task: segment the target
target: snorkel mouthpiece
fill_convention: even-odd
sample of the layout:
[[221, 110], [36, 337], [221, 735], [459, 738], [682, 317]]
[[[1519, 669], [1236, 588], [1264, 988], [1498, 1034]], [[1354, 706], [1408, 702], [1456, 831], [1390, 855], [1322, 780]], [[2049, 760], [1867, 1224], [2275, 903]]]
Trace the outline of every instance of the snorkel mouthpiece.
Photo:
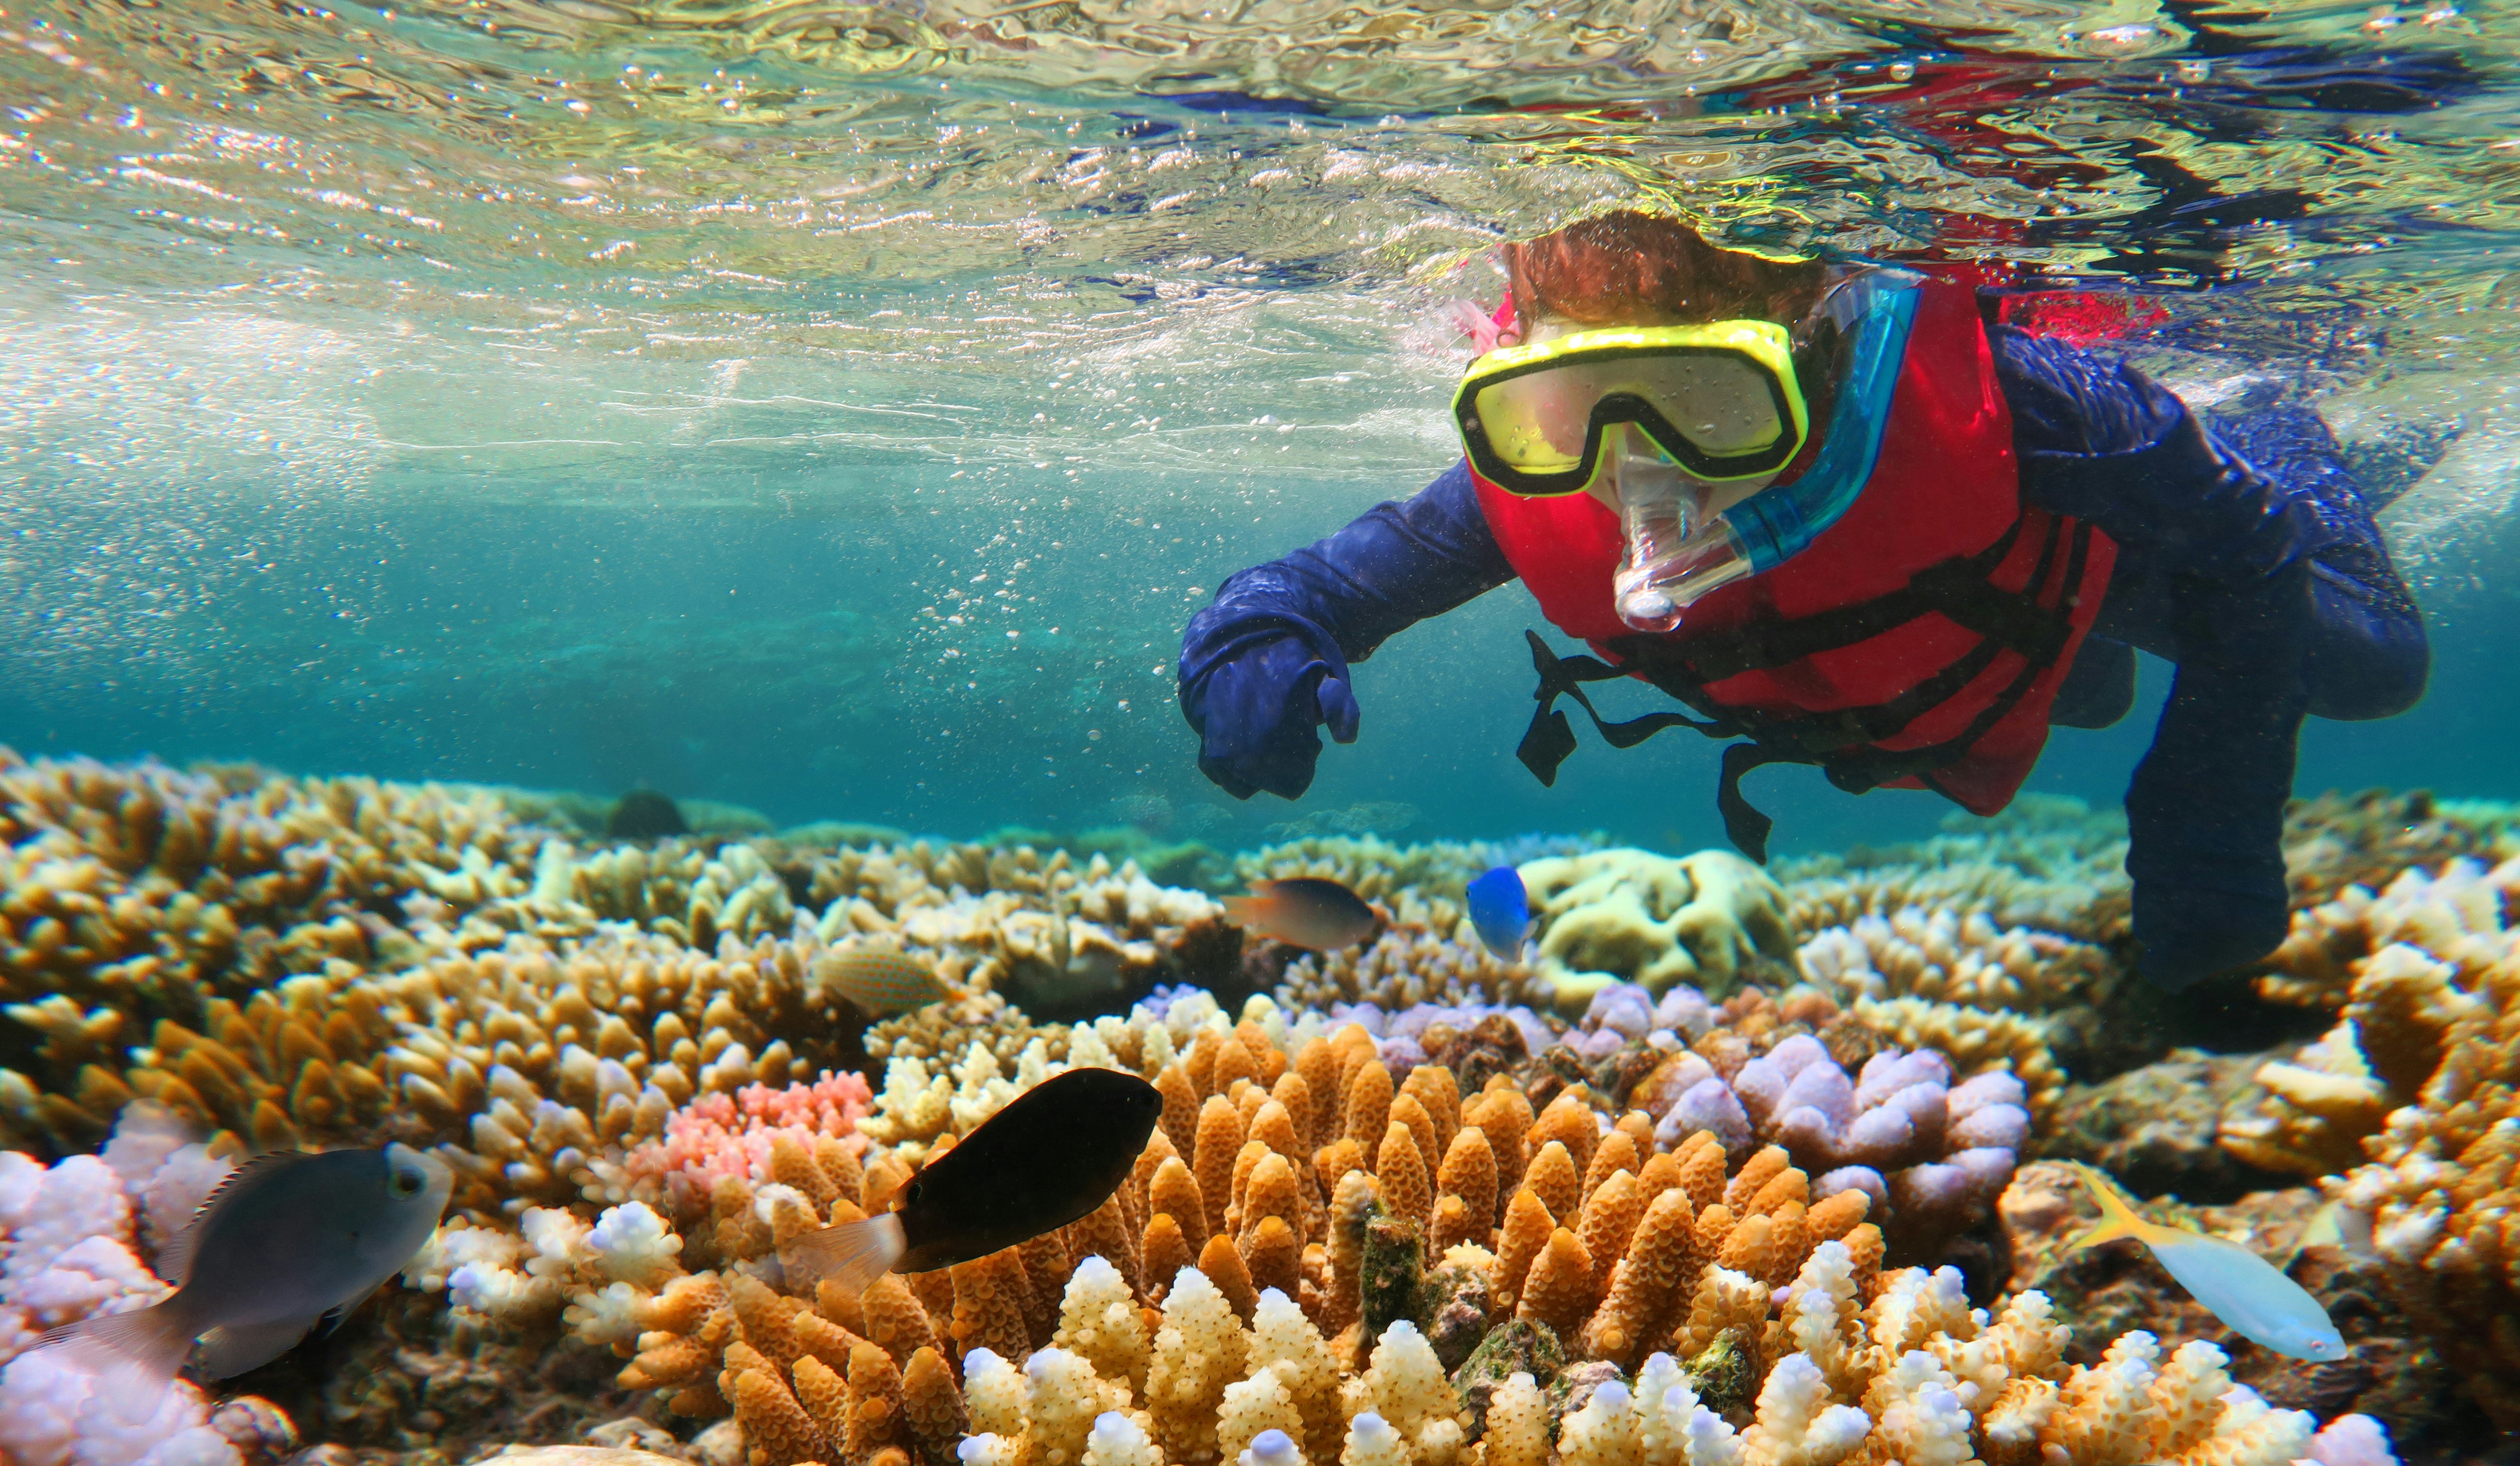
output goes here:
[[1707, 513], [1708, 485], [1691, 479], [1634, 435], [1611, 465], [1620, 507], [1625, 550], [1613, 576], [1614, 605], [1622, 622], [1641, 632], [1669, 632], [1681, 624], [1687, 607], [1715, 588], [1750, 573], [1752, 568], [1737, 536], [1722, 517]]

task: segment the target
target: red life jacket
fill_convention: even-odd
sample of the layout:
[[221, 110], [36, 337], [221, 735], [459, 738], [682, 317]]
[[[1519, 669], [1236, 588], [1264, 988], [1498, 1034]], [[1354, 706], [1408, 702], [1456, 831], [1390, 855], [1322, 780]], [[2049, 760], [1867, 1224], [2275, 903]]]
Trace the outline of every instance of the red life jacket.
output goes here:
[[[1610, 584], [1624, 545], [1617, 516], [1588, 495], [1522, 498], [1478, 479], [1479, 500], [1500, 545], [1550, 621], [1609, 659], [1556, 658], [1535, 633], [1528, 636], [1542, 676], [1541, 707], [1518, 754], [1547, 784], [1575, 740], [1553, 697], [1571, 695], [1616, 748], [1684, 722], [1711, 736], [1753, 740], [1727, 748], [1718, 802], [1733, 844], [1763, 862], [1769, 820], [1740, 798], [1738, 778], [1767, 761], [1811, 762], [1851, 793], [1883, 786], [1932, 789], [1981, 816], [2001, 811], [2024, 781], [2044, 746], [2049, 709], [2101, 604], [2116, 546], [2091, 524], [2051, 515], [2021, 502], [2008, 415], [1971, 291], [1928, 281], [1918, 303], [1874, 470], [1850, 509], [1802, 551], [1770, 570], [1713, 590], [1688, 608], [1683, 627], [1669, 634], [1636, 633], [1617, 618]], [[1698, 711], [1703, 720], [1670, 712], [1605, 725], [1577, 684], [1624, 675], [1647, 679]]]

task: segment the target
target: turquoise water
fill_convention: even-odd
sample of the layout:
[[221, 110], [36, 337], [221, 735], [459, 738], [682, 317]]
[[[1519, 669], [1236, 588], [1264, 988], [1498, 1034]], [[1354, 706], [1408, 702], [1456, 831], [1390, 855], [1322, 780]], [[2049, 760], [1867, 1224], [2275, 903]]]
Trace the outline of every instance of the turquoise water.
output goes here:
[[[2435, 690], [2417, 712], [2379, 725], [2312, 725], [2299, 784], [2509, 795], [2512, 449], [2514, 27], [2499, 6], [1935, 5], [1475, 6], [1378, 17], [1318, 5], [631, 6], [512, 3], [398, 7], [33, 5], [0, 17], [0, 741], [24, 752], [253, 759], [280, 767], [616, 792], [638, 784], [754, 806], [782, 824], [834, 816], [948, 833], [1123, 822], [1238, 845], [1307, 815], [1421, 838], [1597, 828], [1662, 846], [1715, 845], [1712, 744], [1669, 738], [1620, 756], [1589, 744], [1548, 792], [1510, 758], [1527, 710], [1529, 600], [1511, 586], [1397, 639], [1358, 672], [1364, 740], [1329, 752], [1305, 802], [1235, 803], [1199, 778], [1169, 672], [1181, 623], [1218, 580], [1425, 482], [1457, 453], [1442, 407], [1467, 346], [1440, 322], [1447, 301], [1495, 298], [1485, 247], [1612, 199], [1675, 202], [1734, 237], [1915, 261], [2014, 262], [2048, 280], [2152, 292], [2170, 316], [2136, 353], [2199, 402], [2267, 379], [2305, 394], [2371, 454], [2460, 435], [2384, 517], [2436, 635]], [[1948, 808], [1926, 795], [1840, 796], [1801, 769], [1757, 779], [1786, 850], [1920, 833]], [[2105, 733], [2058, 733], [2031, 788], [2114, 802], [2168, 681], [2152, 664], [2137, 714]]]

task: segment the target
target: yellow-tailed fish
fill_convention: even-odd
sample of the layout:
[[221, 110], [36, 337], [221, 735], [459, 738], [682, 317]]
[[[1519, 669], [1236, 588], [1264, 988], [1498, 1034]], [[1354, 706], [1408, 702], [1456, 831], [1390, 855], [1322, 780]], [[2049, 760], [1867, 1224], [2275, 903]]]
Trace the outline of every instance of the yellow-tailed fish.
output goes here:
[[2101, 1224], [2073, 1244], [2076, 1251], [2120, 1238], [2138, 1239], [2191, 1296], [2236, 1333], [2277, 1353], [2312, 1360], [2342, 1359], [2349, 1351], [2323, 1308], [2309, 1293], [2246, 1246], [2190, 1229], [2152, 1222], [2138, 1215], [2094, 1168], [2075, 1164], [2100, 1208]]
[[437, 1159], [396, 1142], [382, 1149], [266, 1153], [238, 1168], [202, 1204], [189, 1227], [160, 1252], [157, 1268], [179, 1288], [172, 1296], [148, 1308], [89, 1318], [43, 1335], [38, 1348], [68, 1346], [118, 1355], [160, 1377], [172, 1377], [199, 1339], [206, 1372], [219, 1379], [246, 1372], [283, 1354], [328, 1317], [338, 1320], [400, 1269], [435, 1230], [450, 1196], [453, 1173]]
[[1229, 918], [1248, 930], [1290, 945], [1316, 950], [1329, 950], [1357, 944], [1372, 937], [1381, 920], [1375, 910], [1343, 884], [1327, 878], [1303, 877], [1251, 882], [1251, 894], [1223, 901]]
[[878, 1019], [902, 1014], [956, 995], [956, 990], [939, 976], [928, 959], [890, 946], [873, 945], [844, 950], [832, 957], [824, 969], [824, 983], [863, 1011]]
[[2306, 1223], [2297, 1241], [2301, 1248], [2323, 1246], [2336, 1248], [2358, 1261], [2374, 1262], [2380, 1260], [2372, 1236], [2372, 1220], [2369, 1214], [2348, 1206], [2342, 1200], [2326, 1202]]

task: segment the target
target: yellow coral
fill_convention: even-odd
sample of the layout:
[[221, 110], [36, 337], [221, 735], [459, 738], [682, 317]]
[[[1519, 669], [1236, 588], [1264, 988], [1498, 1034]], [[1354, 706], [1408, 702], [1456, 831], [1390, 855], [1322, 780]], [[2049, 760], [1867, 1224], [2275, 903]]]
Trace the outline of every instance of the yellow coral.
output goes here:
[[1519, 869], [1539, 924], [1540, 969], [1559, 1012], [1579, 1016], [1595, 993], [1615, 981], [1637, 982], [1656, 993], [1686, 982], [1719, 995], [1733, 986], [1761, 956], [1791, 963], [1794, 939], [1783, 891], [1767, 874], [1728, 851], [1706, 851], [1675, 859], [1633, 848], [1532, 861]]

